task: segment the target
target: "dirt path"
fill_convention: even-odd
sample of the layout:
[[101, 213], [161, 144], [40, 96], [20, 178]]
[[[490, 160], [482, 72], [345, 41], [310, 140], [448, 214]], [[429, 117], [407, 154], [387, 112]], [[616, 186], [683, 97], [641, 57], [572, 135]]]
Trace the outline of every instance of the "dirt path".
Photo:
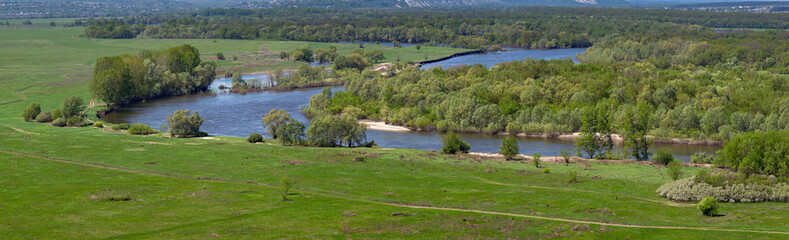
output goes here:
[[[603, 226], [631, 228], [650, 229], [698, 230], [703, 231], [731, 232], [754, 233], [789, 235], [789, 232], [749, 230], [696, 227], [638, 225], [622, 224], [560, 218], [502, 212], [444, 207], [425, 206], [405, 204], [385, 202], [347, 197], [325, 193], [294, 189], [302, 192], [332, 198], [383, 205], [415, 209], [425, 209], [446, 211], [475, 213], [526, 218], [562, 222]], [[261, 183], [247, 182], [237, 182], [218, 179], [202, 178], [159, 173], [127, 169], [87, 163], [41, 156], [30, 154], [4, 150], [0, 150], [0, 153], [29, 157], [58, 162], [105, 169], [163, 177], [204, 181], [239, 184], [262, 186], [272, 188], [279, 188], [276, 186]]]
[[29, 132], [12, 126], [4, 124], [0, 124], [1, 125], [11, 129], [18, 132], [26, 134], [40, 135], [40, 133], [33, 132]]
[[6, 102], [0, 103], [0, 105], [5, 105], [13, 103], [15, 103], [23, 101], [27, 99], [26, 95], [23, 94], [23, 90], [24, 91], [34, 86], [32, 85], [20, 89], [16, 91], [20, 96], [20, 99], [8, 101]]

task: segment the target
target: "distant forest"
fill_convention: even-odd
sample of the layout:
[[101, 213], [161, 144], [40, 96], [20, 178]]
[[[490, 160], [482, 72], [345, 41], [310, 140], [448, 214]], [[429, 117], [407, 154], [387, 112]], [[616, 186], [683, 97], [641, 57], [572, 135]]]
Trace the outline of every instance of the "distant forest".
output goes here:
[[370, 10], [336, 10], [301, 8], [284, 8], [255, 10], [233, 9], [208, 9], [186, 14], [133, 16], [114, 20], [88, 19], [86, 23], [90, 26], [84, 34], [89, 37], [102, 38], [211, 38], [234, 39], [271, 39], [325, 42], [350, 41], [418, 43], [426, 45], [436, 45], [471, 48], [483, 48], [493, 45], [541, 49], [587, 47], [606, 38], [624, 34], [643, 34], [672, 33], [691, 24], [709, 28], [751, 28], [784, 29], [789, 28], [789, 14], [722, 13], [632, 9], [533, 7], [514, 8], [491, 8], [455, 10], [402, 10], [398, 11]]

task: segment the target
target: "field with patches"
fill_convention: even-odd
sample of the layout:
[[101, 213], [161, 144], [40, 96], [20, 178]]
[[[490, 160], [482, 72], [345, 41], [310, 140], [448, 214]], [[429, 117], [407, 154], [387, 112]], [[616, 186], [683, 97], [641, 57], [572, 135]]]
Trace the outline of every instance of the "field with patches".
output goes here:
[[[46, 124], [23, 122], [21, 112], [30, 102], [40, 102], [44, 110], [54, 109], [66, 96], [77, 95], [90, 100], [87, 87], [93, 62], [96, 57], [136, 52], [145, 49], [161, 49], [187, 43], [198, 47], [206, 60], [220, 51], [227, 56], [239, 55], [239, 62], [221, 62], [220, 68], [226, 70], [246, 64], [250, 71], [286, 67], [291, 63], [266, 57], [263, 45], [270, 52], [292, 49], [308, 44], [314, 48], [329, 44], [269, 41], [194, 40], [100, 40], [81, 38], [79, 28], [47, 28], [42, 20], [38, 25], [16, 28], [0, 28], [0, 116], [0, 233], [3, 239], [198, 239], [385, 238], [408, 239], [531, 239], [554, 238], [583, 239], [772, 239], [789, 238], [789, 205], [778, 203], [722, 204], [720, 217], [703, 217], [693, 203], [673, 203], [657, 196], [654, 189], [670, 180], [662, 166], [603, 162], [544, 163], [542, 168], [535, 168], [530, 161], [512, 161], [468, 155], [444, 155], [427, 151], [403, 149], [330, 149], [281, 146], [270, 140], [260, 144], [250, 144], [239, 138], [219, 137], [212, 139], [170, 139], [162, 135], [134, 136], [107, 128], [56, 128]], [[381, 46], [368, 46], [386, 48], [388, 61], [393, 53], [405, 60], [423, 58], [427, 49], [438, 58], [461, 50], [444, 48], [392, 49]], [[288, 201], [282, 201], [277, 188], [284, 176], [295, 182]], [[580, 172], [580, 183], [566, 183], [567, 174], [570, 170]], [[349, 51], [359, 46], [336, 44], [340, 51]], [[685, 168], [686, 177], [696, 172], [698, 168]]]

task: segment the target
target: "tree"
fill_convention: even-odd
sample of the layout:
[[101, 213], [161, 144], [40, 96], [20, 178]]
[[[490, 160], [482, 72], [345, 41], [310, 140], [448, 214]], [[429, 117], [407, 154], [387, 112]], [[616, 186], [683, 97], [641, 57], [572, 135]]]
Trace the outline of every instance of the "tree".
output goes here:
[[288, 122], [280, 126], [277, 130], [276, 134], [281, 142], [285, 145], [293, 145], [298, 144], [302, 142], [305, 135], [305, 126], [299, 121], [295, 119], [290, 119]]
[[366, 125], [358, 123], [357, 119], [350, 117], [352, 116], [323, 115], [312, 119], [306, 133], [309, 142], [315, 146], [324, 147], [335, 147], [342, 146], [353, 147], [370, 145], [371, 143], [366, 142]]
[[24, 110], [23, 115], [24, 120], [29, 122], [35, 120], [37, 116], [41, 113], [41, 108], [39, 103], [35, 102], [34, 102], [30, 104], [29, 104], [27, 108]]
[[604, 158], [606, 153], [610, 153], [613, 149], [613, 140], [611, 130], [611, 120], [608, 112], [608, 108], [606, 104], [600, 104], [595, 108], [589, 108], [585, 109], [582, 119], [581, 135], [577, 140], [576, 145], [580, 151], [586, 152], [590, 158]]
[[667, 174], [671, 179], [676, 181], [677, 180], [681, 177], [682, 173], [682, 167], [683, 167], [682, 163], [676, 160], [673, 160], [668, 164], [667, 169]]
[[222, 52], [218, 52], [216, 56], [218, 60], [225, 60], [225, 57], [223, 53]]
[[198, 112], [194, 112], [191, 116], [189, 110], [176, 110], [172, 115], [168, 115], [166, 120], [168, 124], [170, 132], [174, 137], [194, 137], [204, 135], [199, 131], [202, 124], [204, 120], [199, 116]]
[[345, 56], [337, 56], [334, 61], [333, 69], [336, 71], [338, 70], [342, 70], [350, 68], [354, 68], [361, 71], [370, 66], [371, 65], [367, 59], [367, 58], [355, 53], [352, 53]]
[[519, 149], [517, 143], [517, 141], [514, 136], [505, 136], [507, 137], [503, 138], [500, 147], [500, 153], [506, 158], [504, 159], [510, 160], [514, 159], [519, 153]]
[[285, 177], [282, 178], [279, 188], [280, 187], [279, 191], [281, 195], [282, 201], [288, 201], [289, 191], [292, 187], [293, 183], [292, 182], [289, 178]]
[[442, 137], [442, 142], [443, 146], [441, 150], [443, 153], [450, 154], [454, 154], [458, 152], [468, 153], [471, 147], [467, 143], [460, 139], [461, 138], [452, 131], [449, 131], [446, 135]]
[[233, 73], [231, 80], [233, 86], [241, 85], [245, 84], [245, 82], [242, 77], [242, 74], [237, 72], [235, 73]]
[[539, 152], [535, 152], [532, 157], [532, 161], [535, 167], [536, 168], [540, 168], [541, 160], [541, 154]]
[[386, 59], [382, 50], [373, 50], [371, 51], [366, 51], [364, 55], [371, 61], [373, 61], [374, 63], [378, 63], [376, 62]]
[[630, 108], [625, 111], [622, 136], [625, 142], [625, 145], [631, 149], [631, 154], [636, 160], [643, 161], [649, 160], [650, 153], [649, 152], [649, 147], [654, 140], [647, 138], [647, 133], [650, 129], [651, 117], [653, 112], [648, 104], [642, 102], [635, 108]]
[[63, 118], [67, 119], [73, 116], [82, 116], [83, 112], [86, 108], [86, 107], [82, 98], [78, 96], [71, 96], [66, 98], [63, 102], [62, 107], [62, 112]]
[[288, 52], [284, 51], [281, 51], [279, 54], [279, 58], [282, 59], [288, 59], [289, 57], [289, 56]]
[[313, 52], [309, 47], [305, 46], [306, 47], [302, 47], [295, 50], [291, 53], [291, 57], [293, 61], [299, 61], [312, 62], [313, 56]]
[[567, 167], [568, 165], [569, 167], [570, 159], [570, 151], [566, 150], [562, 150], [561, 149], [560, 154], [564, 161]]
[[701, 119], [701, 124], [706, 133], [709, 134], [717, 133], [719, 128], [727, 123], [728, 118], [726, 116], [725, 110], [721, 107], [715, 107], [710, 109], [709, 109]]
[[266, 134], [270, 136], [276, 140], [278, 136], [277, 133], [279, 128], [286, 123], [291, 120], [291, 116], [287, 111], [283, 110], [272, 109], [266, 114], [262, 120], [263, 126], [266, 130]]
[[419, 50], [417, 51], [421, 50], [421, 44], [416, 44], [415, 46], [416, 50]]

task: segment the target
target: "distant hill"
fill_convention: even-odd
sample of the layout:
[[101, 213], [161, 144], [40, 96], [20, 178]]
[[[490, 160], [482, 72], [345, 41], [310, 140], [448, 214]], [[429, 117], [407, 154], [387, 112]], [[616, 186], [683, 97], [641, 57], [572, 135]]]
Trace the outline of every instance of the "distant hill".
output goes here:
[[[624, 5], [628, 4], [626, 0], [270, 0], [272, 1], [250, 2], [240, 3], [239, 6], [256, 7], [297, 7], [340, 8], [399, 8], [440, 7], [484, 6], [582, 6], [587, 5], [591, 6], [596, 5]], [[184, 0], [196, 3], [202, 2], [207, 0]]]

